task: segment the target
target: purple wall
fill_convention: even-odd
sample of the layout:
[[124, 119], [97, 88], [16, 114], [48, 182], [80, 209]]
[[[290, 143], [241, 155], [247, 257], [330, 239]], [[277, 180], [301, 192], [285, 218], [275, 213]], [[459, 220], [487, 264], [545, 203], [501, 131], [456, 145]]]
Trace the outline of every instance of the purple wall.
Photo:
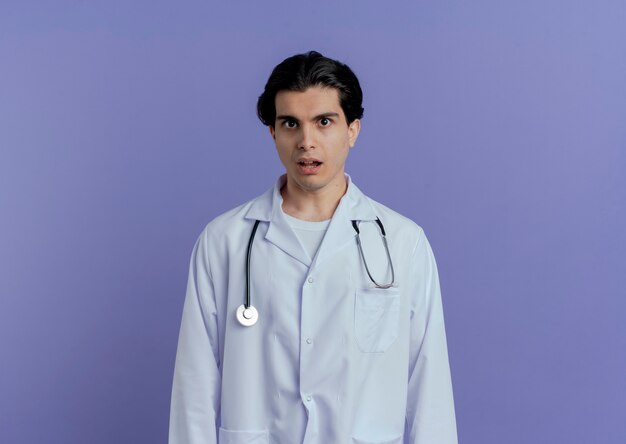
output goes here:
[[0, 2], [0, 443], [157, 443], [166, 441], [171, 381], [189, 257], [194, 240], [210, 218], [267, 190], [282, 169], [267, 130], [255, 118], [255, 102], [273, 66], [287, 56], [313, 48], [348, 63], [360, 77], [365, 94], [363, 129], [346, 169], [363, 191], [423, 225], [434, 248], [440, 269], [460, 439], [463, 444], [580, 443], [624, 444], [626, 433], [626, 3], [619, 1], [436, 2], [342, 3], [250, 2], [248, 8], [196, 1], [39, 2], [37, 6], [15, 0]]

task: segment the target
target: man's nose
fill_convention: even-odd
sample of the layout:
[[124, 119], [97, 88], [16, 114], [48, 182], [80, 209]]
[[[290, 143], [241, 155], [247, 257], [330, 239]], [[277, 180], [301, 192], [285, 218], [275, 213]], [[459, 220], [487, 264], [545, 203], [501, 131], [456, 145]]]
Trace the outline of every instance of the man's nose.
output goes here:
[[298, 148], [306, 150], [310, 149], [314, 149], [316, 145], [314, 138], [314, 129], [309, 126], [305, 124], [301, 126], [300, 137]]

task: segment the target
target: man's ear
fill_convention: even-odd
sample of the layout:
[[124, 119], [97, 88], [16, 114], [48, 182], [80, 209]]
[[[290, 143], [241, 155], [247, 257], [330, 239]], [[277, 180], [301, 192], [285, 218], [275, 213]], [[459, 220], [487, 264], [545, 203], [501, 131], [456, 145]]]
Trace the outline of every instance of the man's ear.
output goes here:
[[273, 125], [271, 125], [270, 124], [269, 129], [271, 136], [275, 142], [275, 129]]
[[360, 119], [356, 119], [350, 123], [348, 128], [349, 144], [350, 147], [353, 147], [356, 141], [360, 131]]

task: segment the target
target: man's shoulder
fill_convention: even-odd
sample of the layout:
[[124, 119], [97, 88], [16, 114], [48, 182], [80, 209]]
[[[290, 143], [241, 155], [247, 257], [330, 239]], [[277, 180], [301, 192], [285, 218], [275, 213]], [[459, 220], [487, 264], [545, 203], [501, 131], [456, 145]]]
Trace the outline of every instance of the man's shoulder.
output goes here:
[[220, 214], [215, 217], [207, 223], [206, 228], [211, 230], [218, 231], [227, 229], [232, 226], [234, 221], [242, 219], [242, 215], [244, 215], [254, 199], [252, 199], [243, 203]]
[[[206, 224], [201, 233], [202, 236], [222, 238], [234, 232], [238, 232], [242, 223], [246, 223], [245, 217], [253, 205], [258, 201], [266, 198], [267, 191], [262, 194], [250, 199], [243, 203], [216, 216]], [[252, 219], [249, 224], [253, 223]]]
[[405, 215], [364, 194], [365, 198], [369, 201], [378, 217], [384, 225], [387, 236], [393, 236], [402, 239], [406, 242], [412, 242], [414, 245], [423, 233], [423, 228], [417, 222]]

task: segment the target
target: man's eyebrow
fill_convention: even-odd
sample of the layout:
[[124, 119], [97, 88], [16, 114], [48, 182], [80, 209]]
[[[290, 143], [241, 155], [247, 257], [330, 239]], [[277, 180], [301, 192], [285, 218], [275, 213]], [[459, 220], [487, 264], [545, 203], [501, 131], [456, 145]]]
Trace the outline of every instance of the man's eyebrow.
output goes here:
[[[337, 119], [339, 116], [339, 114], [335, 112], [326, 112], [316, 116], [312, 119], [313, 121], [318, 120], [322, 118], [336, 117]], [[298, 122], [300, 120], [295, 117], [288, 115], [278, 115], [277, 117], [276, 115], [276, 120], [292, 120]]]

